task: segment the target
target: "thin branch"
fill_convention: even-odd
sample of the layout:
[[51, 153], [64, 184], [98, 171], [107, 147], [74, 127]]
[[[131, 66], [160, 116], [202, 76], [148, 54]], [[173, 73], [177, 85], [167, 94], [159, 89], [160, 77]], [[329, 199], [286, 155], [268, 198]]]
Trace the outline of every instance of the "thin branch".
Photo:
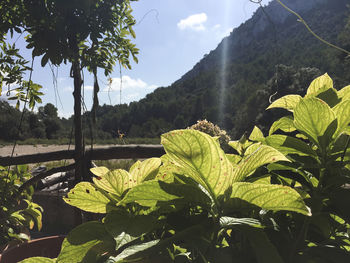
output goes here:
[[57, 167], [58, 168], [53, 168], [38, 175], [32, 178], [27, 181], [22, 185], [19, 187], [17, 195], [18, 195], [24, 191], [24, 190], [33, 185], [42, 179], [46, 178], [48, 176], [52, 175], [56, 173], [69, 171], [74, 169], [75, 165], [75, 163], [74, 163], [67, 166]]

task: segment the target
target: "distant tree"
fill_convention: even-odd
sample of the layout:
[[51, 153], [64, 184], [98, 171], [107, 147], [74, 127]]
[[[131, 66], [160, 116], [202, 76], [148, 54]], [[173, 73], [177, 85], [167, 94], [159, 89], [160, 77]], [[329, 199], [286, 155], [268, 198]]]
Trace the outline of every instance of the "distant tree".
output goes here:
[[57, 109], [53, 104], [49, 103], [43, 107], [39, 107], [38, 111], [39, 119], [44, 125], [45, 129], [46, 138], [51, 139], [55, 138], [57, 134], [58, 134], [61, 127], [60, 120], [58, 116]]

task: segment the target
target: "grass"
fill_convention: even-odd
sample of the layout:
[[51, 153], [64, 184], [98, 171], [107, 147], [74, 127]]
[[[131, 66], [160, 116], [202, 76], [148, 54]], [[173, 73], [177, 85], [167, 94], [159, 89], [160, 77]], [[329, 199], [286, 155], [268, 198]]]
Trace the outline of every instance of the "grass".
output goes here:
[[[95, 165], [98, 166], [103, 166], [111, 170], [118, 169], [122, 169], [129, 170], [132, 165], [136, 162], [136, 160], [128, 159], [120, 159], [116, 160], [98, 160], [94, 161]], [[37, 163], [32, 167], [38, 167], [43, 165], [46, 166], [47, 170], [57, 167], [65, 166], [73, 162], [69, 160], [66, 161], [62, 160], [61, 161], [57, 161], [42, 163]]]

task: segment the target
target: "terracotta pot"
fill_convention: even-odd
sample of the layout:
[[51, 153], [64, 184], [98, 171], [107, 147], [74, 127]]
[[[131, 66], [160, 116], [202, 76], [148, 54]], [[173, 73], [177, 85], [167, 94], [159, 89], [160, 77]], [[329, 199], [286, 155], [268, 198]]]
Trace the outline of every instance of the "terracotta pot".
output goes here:
[[33, 240], [8, 248], [0, 255], [0, 263], [16, 263], [27, 258], [32, 257], [40, 256], [44, 257], [55, 258], [57, 257], [60, 251], [62, 242], [66, 236], [51, 236], [47, 237]]

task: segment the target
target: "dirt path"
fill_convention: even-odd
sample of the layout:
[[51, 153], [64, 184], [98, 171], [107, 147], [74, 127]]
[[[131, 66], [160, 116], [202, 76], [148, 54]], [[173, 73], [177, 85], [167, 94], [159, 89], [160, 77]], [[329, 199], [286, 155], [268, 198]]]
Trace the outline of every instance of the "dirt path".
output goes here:
[[[68, 145], [21, 145], [17, 145], [15, 149], [14, 157], [15, 156], [20, 155], [24, 155], [42, 153], [50, 152], [55, 151], [68, 150]], [[10, 156], [12, 151], [13, 146], [4, 146], [0, 147], [0, 157]], [[114, 145], [96, 145], [95, 148], [107, 148], [112, 146]], [[74, 149], [74, 146], [71, 146], [70, 149]]]

